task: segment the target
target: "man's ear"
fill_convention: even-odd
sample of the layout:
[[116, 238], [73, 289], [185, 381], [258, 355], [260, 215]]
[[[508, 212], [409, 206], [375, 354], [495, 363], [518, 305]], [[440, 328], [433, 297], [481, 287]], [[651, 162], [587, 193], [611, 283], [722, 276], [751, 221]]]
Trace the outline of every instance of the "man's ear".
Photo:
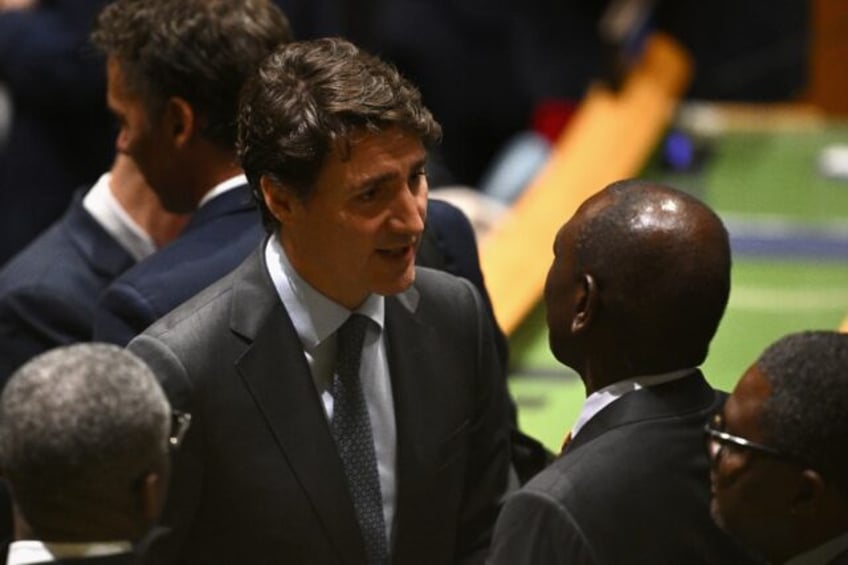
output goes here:
[[298, 207], [299, 202], [294, 194], [289, 190], [276, 181], [272, 179], [267, 175], [260, 176], [260, 187], [263, 199], [267, 207], [271, 213], [282, 225], [290, 222]]
[[828, 496], [826, 483], [822, 476], [816, 471], [811, 469], [805, 469], [798, 478], [798, 487], [792, 503], [799, 513], [809, 516], [816, 511], [817, 507], [821, 506], [822, 498]]
[[142, 479], [141, 486], [139, 494], [140, 498], [139, 502], [141, 513], [148, 524], [153, 524], [158, 520], [165, 499], [167, 486], [166, 480], [161, 472], [151, 471], [146, 474]]
[[172, 97], [167, 100], [163, 113], [163, 124], [171, 138], [175, 146], [181, 148], [188, 144], [196, 132], [198, 125], [197, 117], [191, 105], [184, 99], [180, 97]]
[[593, 321], [599, 302], [599, 297], [597, 284], [593, 276], [588, 273], [583, 273], [580, 277], [577, 298], [577, 303], [575, 307], [575, 315], [572, 320], [571, 329], [572, 333], [577, 334], [586, 331]]

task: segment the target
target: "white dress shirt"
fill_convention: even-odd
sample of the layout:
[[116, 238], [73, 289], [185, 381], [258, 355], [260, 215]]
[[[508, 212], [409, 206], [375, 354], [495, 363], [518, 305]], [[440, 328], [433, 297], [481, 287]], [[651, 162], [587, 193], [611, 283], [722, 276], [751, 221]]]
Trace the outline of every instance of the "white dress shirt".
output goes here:
[[14, 541], [10, 545], [6, 565], [27, 565], [35, 563], [50, 562], [65, 559], [76, 559], [86, 557], [96, 557], [132, 552], [132, 544], [128, 541], [81, 543], [62, 543], [44, 542], [33, 540]]
[[198, 209], [214, 198], [228, 191], [248, 183], [245, 174], [239, 174], [224, 181], [216, 185], [203, 196], [198, 205]]
[[693, 372], [693, 368], [689, 368], [657, 375], [641, 376], [616, 382], [594, 392], [585, 400], [583, 406], [575, 424], [571, 431], [571, 438], [575, 437], [588, 421], [604, 408], [622, 397], [626, 394], [644, 388], [658, 385], [680, 379]]
[[107, 172], [101, 176], [94, 186], [89, 190], [83, 200], [83, 206], [106, 231], [138, 262], [156, 251], [156, 246], [150, 235], [134, 221], [114, 196], [110, 187], [111, 173]]
[[[329, 422], [333, 418], [333, 398], [330, 391], [333, 377], [336, 354], [336, 332], [353, 312], [327, 298], [299, 276], [290, 263], [277, 236], [270, 237], [265, 249], [265, 257], [269, 274], [298, 334], [318, 392], [321, 398]], [[391, 535], [396, 503], [396, 427], [392, 389], [384, 336], [385, 298], [372, 293], [356, 312], [373, 320], [367, 330], [360, 368], [360, 378], [374, 439], [388, 545], [391, 549]]]

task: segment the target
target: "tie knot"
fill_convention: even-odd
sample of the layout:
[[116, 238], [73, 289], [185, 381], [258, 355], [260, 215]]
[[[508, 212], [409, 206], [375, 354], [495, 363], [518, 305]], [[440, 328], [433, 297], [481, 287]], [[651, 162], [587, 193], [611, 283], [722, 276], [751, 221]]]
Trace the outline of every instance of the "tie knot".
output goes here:
[[339, 367], [350, 369], [358, 368], [366, 332], [370, 319], [364, 315], [353, 313], [342, 325], [337, 332], [337, 358]]

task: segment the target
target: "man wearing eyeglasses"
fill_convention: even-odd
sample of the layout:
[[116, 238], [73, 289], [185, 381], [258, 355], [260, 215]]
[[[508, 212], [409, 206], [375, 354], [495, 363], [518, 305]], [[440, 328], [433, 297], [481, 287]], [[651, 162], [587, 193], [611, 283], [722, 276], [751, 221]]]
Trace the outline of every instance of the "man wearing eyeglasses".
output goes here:
[[167, 399], [150, 369], [138, 357], [116, 346], [94, 343], [55, 348], [32, 359], [12, 376], [0, 397], [0, 467], [15, 499], [16, 539], [11, 545], [7, 565], [61, 562], [88, 562], [106, 565], [135, 563], [133, 544], [143, 537], [159, 515], [167, 487], [170, 469], [169, 450], [177, 447], [190, 421], [189, 414], [172, 414]]
[[711, 459], [712, 505], [713, 517], [720, 526], [775, 564], [808, 565], [848, 565], [848, 380], [848, 335], [829, 331], [810, 331], [787, 335], [768, 347], [742, 377], [722, 410], [707, 427], [708, 447]]
[[491, 562], [495, 565], [551, 564], [748, 564], [749, 556], [711, 521], [709, 509], [709, 463], [703, 445], [703, 427], [724, 397], [711, 388], [699, 370], [726, 306], [730, 283], [730, 252], [727, 232], [716, 214], [695, 198], [671, 188], [644, 181], [631, 180], [614, 183], [585, 202], [558, 233], [545, 291], [551, 350], [558, 360], [580, 373], [588, 396], [560, 457], [507, 501], [496, 525]]

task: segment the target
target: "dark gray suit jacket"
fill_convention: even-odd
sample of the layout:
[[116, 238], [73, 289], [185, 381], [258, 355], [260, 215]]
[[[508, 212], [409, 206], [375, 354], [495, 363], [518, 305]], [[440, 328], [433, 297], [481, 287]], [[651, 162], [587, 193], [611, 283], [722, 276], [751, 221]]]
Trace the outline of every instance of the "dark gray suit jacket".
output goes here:
[[[130, 343], [129, 348], [148, 362], [159, 376], [173, 406], [193, 413], [192, 426], [174, 460], [174, 474], [162, 524], [174, 531], [151, 545], [148, 562], [364, 564], [364, 548], [326, 417], [295, 329], [268, 276], [261, 248], [232, 273], [166, 316]], [[490, 318], [478, 293], [468, 281], [427, 269], [418, 269], [417, 280], [409, 291], [387, 299], [385, 328], [397, 423], [397, 500], [392, 551], [395, 564], [483, 563], [506, 482], [509, 457], [505, 382], [494, 349]]]
[[496, 527], [491, 562], [496, 565], [551, 564], [592, 564], [615, 565], [638, 564], [742, 564], [755, 562], [716, 526], [710, 516], [709, 469], [703, 427], [708, 418], [719, 408], [724, 397], [709, 386], [699, 371], [683, 379], [629, 393], [599, 412], [583, 428], [554, 463], [507, 500]]

